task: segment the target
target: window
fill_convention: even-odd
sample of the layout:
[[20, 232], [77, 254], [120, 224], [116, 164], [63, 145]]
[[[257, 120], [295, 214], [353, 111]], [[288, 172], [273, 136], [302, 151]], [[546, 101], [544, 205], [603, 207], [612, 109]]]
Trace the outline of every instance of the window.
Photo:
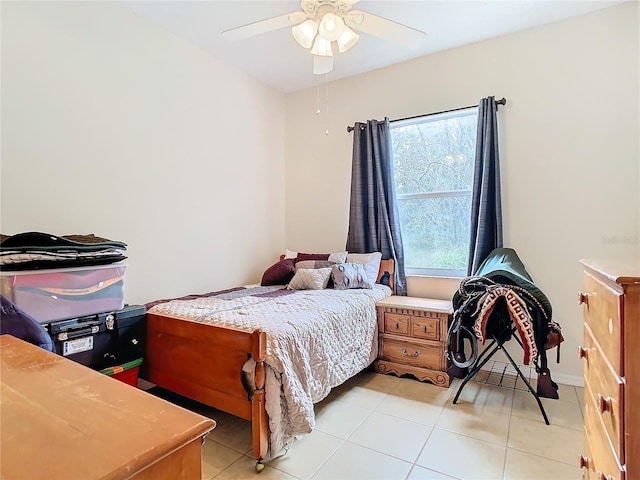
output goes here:
[[395, 181], [405, 258], [406, 274], [440, 276], [465, 276], [467, 268], [470, 228], [471, 195], [474, 169], [477, 122], [477, 107], [450, 112], [391, 122], [391, 134]]

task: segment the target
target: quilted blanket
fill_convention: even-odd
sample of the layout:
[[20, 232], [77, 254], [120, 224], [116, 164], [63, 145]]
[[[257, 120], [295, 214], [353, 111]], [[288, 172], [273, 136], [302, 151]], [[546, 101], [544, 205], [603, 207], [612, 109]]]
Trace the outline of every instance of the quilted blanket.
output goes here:
[[[273, 457], [295, 437], [312, 431], [315, 425], [313, 405], [327, 396], [332, 388], [341, 384], [370, 364], [377, 357], [377, 337], [376, 302], [392, 295], [388, 287], [376, 284], [373, 289], [334, 290], [284, 290], [280, 287], [254, 287], [233, 291], [219, 295], [189, 300], [175, 300], [155, 306], [148, 312], [252, 331], [260, 327], [267, 335], [266, 374], [266, 408], [269, 419], [270, 435], [270, 452]], [[253, 366], [248, 363], [243, 370]]]

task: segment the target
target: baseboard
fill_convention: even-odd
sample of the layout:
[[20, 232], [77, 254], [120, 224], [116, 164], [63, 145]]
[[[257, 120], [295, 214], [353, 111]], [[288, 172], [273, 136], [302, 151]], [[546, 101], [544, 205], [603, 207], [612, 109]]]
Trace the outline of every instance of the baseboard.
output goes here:
[[569, 385], [573, 386], [582, 387], [584, 386], [584, 377], [580, 376], [570, 375], [558, 373], [551, 371], [551, 374], [554, 381], [559, 384]]
[[[493, 375], [494, 379], [502, 374], [514, 376], [515, 372], [512, 365], [502, 360], [492, 360], [483, 366], [481, 370], [489, 372]], [[582, 376], [569, 375], [555, 372], [551, 367], [551, 374], [552, 378], [556, 383], [571, 386], [584, 387], [584, 377]], [[531, 381], [537, 380], [537, 374], [533, 365], [519, 365], [519, 368], [526, 378], [527, 378]]]

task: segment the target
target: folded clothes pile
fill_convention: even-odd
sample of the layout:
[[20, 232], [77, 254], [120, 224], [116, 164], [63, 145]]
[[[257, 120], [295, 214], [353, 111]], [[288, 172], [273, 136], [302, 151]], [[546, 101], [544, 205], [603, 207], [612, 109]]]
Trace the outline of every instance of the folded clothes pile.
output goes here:
[[4, 271], [13, 271], [75, 267], [108, 264], [118, 262], [127, 258], [124, 254], [126, 247], [125, 243], [91, 235], [68, 235], [60, 236], [39, 232], [26, 232], [10, 236], [2, 235], [0, 243], [0, 268]]

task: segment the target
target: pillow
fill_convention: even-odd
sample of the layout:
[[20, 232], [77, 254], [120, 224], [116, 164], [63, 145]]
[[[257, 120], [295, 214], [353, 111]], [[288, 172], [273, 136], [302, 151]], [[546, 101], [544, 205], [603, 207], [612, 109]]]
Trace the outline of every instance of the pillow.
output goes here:
[[[295, 269], [296, 273], [299, 269], [312, 269], [329, 268], [341, 262], [337, 262], [326, 260], [303, 260], [295, 263]], [[328, 283], [326, 288], [333, 288], [334, 286], [332, 277], [330, 276]]]
[[303, 260], [295, 263], [295, 270], [304, 269], [311, 269], [330, 268], [337, 264], [342, 262], [337, 262], [326, 260]]
[[382, 254], [378, 252], [377, 252], [363, 254], [359, 253], [349, 253], [347, 256], [347, 263], [359, 263], [364, 264], [364, 266], [367, 277], [372, 284], [376, 283], [378, 276]]
[[293, 278], [295, 271], [294, 259], [290, 258], [285, 258], [266, 269], [262, 277], [261, 286], [280, 285], [285, 285]]
[[360, 263], [344, 263], [335, 265], [332, 268], [332, 276], [334, 283], [334, 288], [340, 290], [364, 288], [363, 289], [373, 289], [373, 282], [371, 282], [367, 276], [364, 265]]
[[322, 254], [298, 253], [296, 259], [296, 263], [300, 261], [309, 260], [326, 260], [331, 261], [337, 263], [345, 263], [347, 260], [347, 251], [342, 252], [338, 252]]
[[293, 278], [290, 282], [287, 288], [291, 290], [303, 290], [307, 289], [314, 290], [320, 290], [325, 289], [331, 275], [331, 268], [323, 268], [319, 269], [301, 269], [297, 270]]

